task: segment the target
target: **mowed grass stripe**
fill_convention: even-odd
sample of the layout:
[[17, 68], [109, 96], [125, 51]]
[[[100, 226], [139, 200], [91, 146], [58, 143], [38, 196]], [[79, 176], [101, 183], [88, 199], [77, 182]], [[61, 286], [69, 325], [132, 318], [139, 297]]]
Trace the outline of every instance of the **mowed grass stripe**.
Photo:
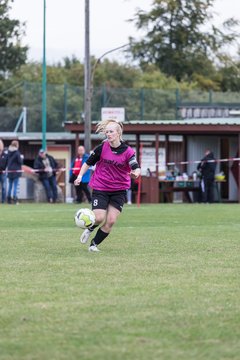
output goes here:
[[126, 206], [111, 234], [101, 246], [101, 254], [88, 253], [87, 247], [79, 243], [80, 230], [74, 226], [73, 215], [78, 208], [75, 204], [54, 205], [22, 204], [18, 206], [1, 206], [1, 239], [0, 330], [0, 359], [164, 359], [238, 359], [240, 351], [239, 338], [240, 334], [239, 303], [239, 220], [240, 210], [238, 205], [165, 204], [134, 206]]

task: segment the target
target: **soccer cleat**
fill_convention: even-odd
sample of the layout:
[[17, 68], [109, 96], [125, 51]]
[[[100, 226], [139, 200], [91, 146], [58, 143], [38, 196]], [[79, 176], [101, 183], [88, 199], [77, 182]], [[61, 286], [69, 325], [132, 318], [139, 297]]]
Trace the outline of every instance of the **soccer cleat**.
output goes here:
[[91, 231], [87, 229], [85, 229], [80, 238], [80, 242], [83, 244], [87, 243], [88, 240], [91, 234]]
[[17, 198], [15, 196], [13, 199], [15, 205], [19, 205], [19, 202]]
[[89, 252], [98, 252], [101, 250], [98, 249], [96, 245], [90, 245], [89, 250]]

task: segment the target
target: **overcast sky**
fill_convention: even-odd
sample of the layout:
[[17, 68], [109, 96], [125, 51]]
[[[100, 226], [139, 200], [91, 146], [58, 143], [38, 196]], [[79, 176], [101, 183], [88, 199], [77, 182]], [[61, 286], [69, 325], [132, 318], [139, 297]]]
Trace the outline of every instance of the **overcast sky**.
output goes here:
[[[100, 57], [103, 53], [127, 43], [129, 36], [138, 38], [142, 35], [137, 31], [132, 23], [126, 21], [133, 17], [137, 9], [149, 10], [151, 6], [152, 0], [89, 0], [90, 4], [90, 53], [96, 57]], [[46, 14], [47, 18], [46, 29], [46, 34], [47, 62], [50, 63], [56, 62], [67, 56], [71, 57], [74, 53], [81, 61], [84, 57], [84, 26], [85, 0], [46, 0], [47, 7]], [[43, 0], [14, 0], [10, 14], [14, 18], [18, 19], [22, 22], [26, 22], [26, 35], [23, 42], [30, 47], [29, 54], [29, 60], [34, 60], [41, 61], [42, 57], [43, 29]], [[216, 22], [217, 24], [230, 17], [240, 18], [240, 0], [215, 0], [215, 5], [214, 10], [218, 15]], [[107, 58], [116, 59], [122, 56], [122, 51], [115, 51]]]

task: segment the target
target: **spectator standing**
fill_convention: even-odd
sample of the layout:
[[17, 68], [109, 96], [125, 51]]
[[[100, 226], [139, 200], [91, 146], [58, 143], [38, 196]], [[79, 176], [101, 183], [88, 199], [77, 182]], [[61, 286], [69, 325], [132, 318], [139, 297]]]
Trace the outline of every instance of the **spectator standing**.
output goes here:
[[131, 178], [131, 186], [127, 191], [127, 204], [130, 205], [132, 204], [133, 198], [133, 192], [134, 194], [134, 200], [136, 203], [135, 194], [136, 194], [138, 189], [138, 185], [139, 179], [135, 179]]
[[22, 156], [19, 150], [19, 143], [17, 140], [13, 140], [10, 145], [8, 149], [8, 157], [7, 170], [8, 184], [8, 188], [7, 199], [9, 204], [14, 203], [14, 204], [18, 204], [17, 192], [18, 190], [19, 178], [20, 178], [22, 174], [23, 154]]
[[215, 179], [216, 161], [213, 152], [211, 152], [208, 148], [205, 152], [205, 156], [202, 158], [200, 163], [198, 164], [197, 169], [200, 172], [201, 176], [201, 198], [202, 202], [207, 203], [212, 203], [214, 200], [214, 185]]
[[[84, 146], [79, 146], [78, 149], [76, 158], [73, 161], [71, 166], [70, 177], [69, 182], [73, 184], [74, 184], [75, 179], [76, 180], [82, 166], [87, 160], [90, 154], [86, 154]], [[89, 168], [84, 175], [83, 175], [81, 183], [77, 186], [75, 184], [76, 200], [74, 200], [78, 203], [81, 203], [83, 199], [83, 194], [84, 192], [86, 196], [89, 203], [91, 203], [92, 200], [90, 191], [88, 185], [90, 180], [91, 174], [91, 172]]]
[[132, 190], [130, 187], [127, 191], [127, 204], [130, 205], [132, 204]]
[[87, 242], [92, 232], [98, 225], [102, 223], [95, 236], [92, 240], [89, 249], [92, 252], [99, 252], [98, 245], [110, 234], [111, 230], [122, 210], [123, 206], [126, 201], [126, 192], [130, 187], [130, 176], [134, 178], [138, 178], [140, 174], [140, 167], [136, 159], [134, 150], [122, 140], [123, 124], [114, 120], [103, 120], [97, 124], [97, 132], [105, 134], [106, 140], [95, 149], [81, 169], [75, 183], [76, 187], [80, 184], [83, 176], [90, 166], [97, 165], [94, 171], [89, 184], [93, 190], [92, 197], [92, 206], [96, 219], [96, 223], [92, 227], [85, 230], [81, 235], [80, 240], [83, 244]]
[[4, 144], [2, 140], [0, 138], [0, 175], [1, 193], [2, 197], [1, 202], [4, 203], [5, 203], [6, 197], [6, 186], [7, 180], [6, 182], [7, 177], [6, 176], [6, 172], [8, 157], [8, 153], [7, 149], [4, 148]]
[[40, 149], [37, 157], [34, 162], [34, 168], [38, 174], [39, 175], [39, 179], [42, 183], [45, 189], [48, 202], [51, 203], [55, 203], [57, 200], [58, 194], [57, 189], [57, 185], [56, 174], [58, 167], [59, 167], [57, 162], [54, 158], [54, 157], [48, 154], [47, 153], [44, 149]]

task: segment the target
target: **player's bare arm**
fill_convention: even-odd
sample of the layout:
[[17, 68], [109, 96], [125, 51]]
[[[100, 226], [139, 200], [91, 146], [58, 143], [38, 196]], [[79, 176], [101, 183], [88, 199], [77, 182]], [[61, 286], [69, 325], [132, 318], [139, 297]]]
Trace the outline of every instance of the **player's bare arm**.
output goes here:
[[89, 168], [90, 166], [85, 163], [82, 166], [78, 176], [77, 175], [77, 179], [74, 181], [74, 185], [77, 186], [81, 183], [83, 175], [84, 175]]

